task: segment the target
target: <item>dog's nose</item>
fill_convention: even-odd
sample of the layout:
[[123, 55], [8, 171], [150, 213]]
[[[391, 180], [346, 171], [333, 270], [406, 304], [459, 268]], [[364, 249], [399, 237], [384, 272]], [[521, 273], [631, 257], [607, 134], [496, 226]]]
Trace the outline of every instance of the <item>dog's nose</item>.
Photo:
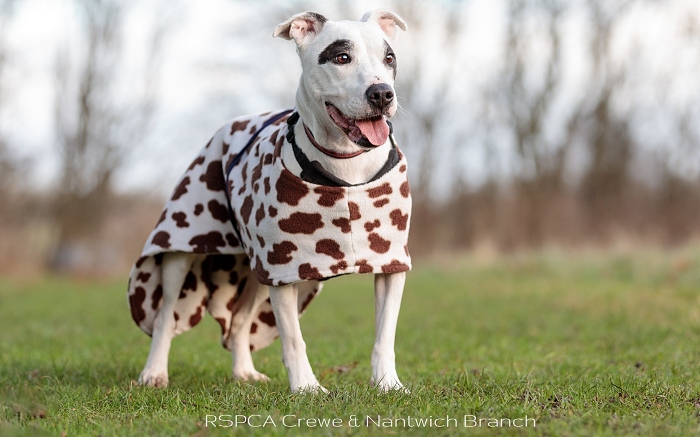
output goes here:
[[393, 88], [389, 85], [385, 83], [371, 85], [366, 92], [366, 96], [370, 104], [381, 110], [383, 110], [391, 104], [394, 98]]

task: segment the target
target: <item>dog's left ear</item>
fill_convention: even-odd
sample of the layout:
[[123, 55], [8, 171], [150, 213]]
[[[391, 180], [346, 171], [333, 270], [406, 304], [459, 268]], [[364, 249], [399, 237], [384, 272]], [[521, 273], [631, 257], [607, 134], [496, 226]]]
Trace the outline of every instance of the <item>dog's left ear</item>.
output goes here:
[[280, 37], [288, 40], [293, 38], [298, 46], [311, 42], [318, 34], [322, 29], [327, 20], [323, 15], [312, 12], [306, 12], [295, 15], [286, 21], [278, 25], [273, 32], [273, 37]]
[[397, 26], [404, 31], [408, 30], [405, 22], [401, 17], [394, 13], [386, 10], [377, 9], [377, 10], [366, 12], [360, 21], [365, 22], [375, 22], [389, 38], [391, 41], [395, 38]]

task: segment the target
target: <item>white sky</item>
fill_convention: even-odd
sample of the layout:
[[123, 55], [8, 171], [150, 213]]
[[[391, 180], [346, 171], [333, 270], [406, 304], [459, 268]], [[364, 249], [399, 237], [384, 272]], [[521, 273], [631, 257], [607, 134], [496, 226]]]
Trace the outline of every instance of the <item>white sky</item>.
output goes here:
[[[144, 42], [155, 11], [162, 12], [166, 7], [173, 24], [163, 56], [160, 108], [152, 136], [139, 152], [139, 161], [118, 175], [117, 188], [127, 190], [145, 186], [168, 192], [183, 169], [198, 150], [227, 118], [240, 114], [236, 110], [257, 111], [269, 109], [270, 101], [255, 96], [256, 72], [238, 71], [220, 65], [259, 55], [260, 67], [267, 66], [290, 79], [281, 82], [280, 87], [289, 89], [289, 103], [293, 102], [294, 87], [301, 69], [293, 57], [293, 44], [271, 38], [274, 18], [255, 16], [256, 10], [229, 0], [153, 0], [138, 2], [129, 18], [129, 36], [127, 40], [127, 70], [138, 68], [142, 63]], [[53, 143], [53, 72], [56, 48], [60, 44], [77, 45], [75, 17], [67, 0], [23, 0], [17, 3], [16, 14], [7, 33], [11, 65], [4, 82], [9, 103], [3, 109], [0, 126], [17, 156], [36, 158], [35, 180], [40, 184], [49, 184], [57, 173], [57, 153]], [[684, 20], [682, 14], [697, 12], [700, 18], [700, 0], [676, 0], [672, 8], [636, 7], [623, 30], [615, 49], [621, 53], [629, 52], [632, 36], [644, 35], [645, 49], [640, 55], [648, 65], [653, 66], [653, 74], [683, 74], [689, 77], [669, 92], [680, 101], [697, 95], [698, 82], [690, 64], [682, 71], [664, 71], [677, 64], [678, 56], [692, 56], [674, 49], [675, 40], [683, 29], [671, 27]], [[469, 41], [464, 41], [464, 49], [470, 58], [466, 80], [475, 83], [488, 81], [498, 56], [499, 23], [503, 3], [490, 0], [473, 0], [469, 22]], [[567, 68], [572, 93], [585, 77], [585, 69], [580, 56], [569, 50]], [[425, 54], [433, 63], [450, 62], [450, 55], [437, 50]], [[648, 95], [631, 97], [630, 102], [653, 104], [658, 98], [651, 89]], [[357, 10], [373, 10], [379, 2], [360, 1]], [[399, 33], [395, 47], [400, 59], [401, 50], [409, 50]], [[241, 40], [232, 35], [242, 30], [250, 33], [251, 40]], [[253, 22], [266, 23], [267, 28], [250, 27]], [[575, 22], [571, 27], [572, 41], [578, 31]], [[479, 159], [472, 159], [473, 171], [478, 171]], [[263, 2], [268, 9], [274, 9], [275, 2]], [[336, 17], [325, 11], [332, 18], [358, 19], [359, 17]], [[206, 109], [205, 102], [211, 102], [211, 109]], [[403, 70], [398, 74], [411, 74]]]

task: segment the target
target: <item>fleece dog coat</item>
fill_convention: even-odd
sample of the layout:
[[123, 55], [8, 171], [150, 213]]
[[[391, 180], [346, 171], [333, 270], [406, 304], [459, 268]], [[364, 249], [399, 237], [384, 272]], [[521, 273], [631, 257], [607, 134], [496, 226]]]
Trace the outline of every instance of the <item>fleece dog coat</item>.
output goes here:
[[[192, 267], [183, 285], [175, 310], [176, 334], [186, 331], [198, 323], [207, 309], [222, 328], [222, 343], [226, 346], [237, 297], [248, 287], [256, 287], [260, 284], [276, 286], [303, 281], [299, 286], [299, 309], [300, 315], [320, 290], [322, 280], [347, 273], [394, 273], [410, 270], [411, 263], [407, 245], [411, 206], [406, 160], [397, 148], [398, 162], [369, 183], [352, 186], [317, 185], [294, 175], [286, 168], [281, 158], [282, 147], [294, 147], [293, 124], [299, 117], [285, 111], [236, 118], [219, 130], [185, 172], [146, 243], [142, 253], [131, 272], [128, 291], [132, 317], [139, 327], [150, 335], [155, 317], [162, 300], [161, 264], [165, 252], [184, 252], [206, 255]], [[251, 329], [251, 350], [265, 347], [278, 335], [269, 299], [261, 307]]]

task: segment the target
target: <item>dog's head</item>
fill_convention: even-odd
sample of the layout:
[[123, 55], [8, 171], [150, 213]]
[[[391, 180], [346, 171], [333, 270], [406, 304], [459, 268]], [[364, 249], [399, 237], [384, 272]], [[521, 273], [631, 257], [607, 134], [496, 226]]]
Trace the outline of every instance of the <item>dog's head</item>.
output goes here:
[[398, 106], [393, 85], [397, 69], [397, 59], [390, 45], [396, 33], [396, 26], [406, 31], [406, 24], [397, 14], [382, 10], [375, 10], [364, 15], [360, 21], [329, 21], [320, 14], [307, 12], [295, 15], [275, 28], [273, 36], [295, 41], [303, 70], [297, 97], [297, 107], [304, 122], [310, 126], [317, 140], [327, 146], [346, 152], [349, 148], [372, 148], [386, 143], [389, 133], [389, 127], [386, 120], [394, 115]]

